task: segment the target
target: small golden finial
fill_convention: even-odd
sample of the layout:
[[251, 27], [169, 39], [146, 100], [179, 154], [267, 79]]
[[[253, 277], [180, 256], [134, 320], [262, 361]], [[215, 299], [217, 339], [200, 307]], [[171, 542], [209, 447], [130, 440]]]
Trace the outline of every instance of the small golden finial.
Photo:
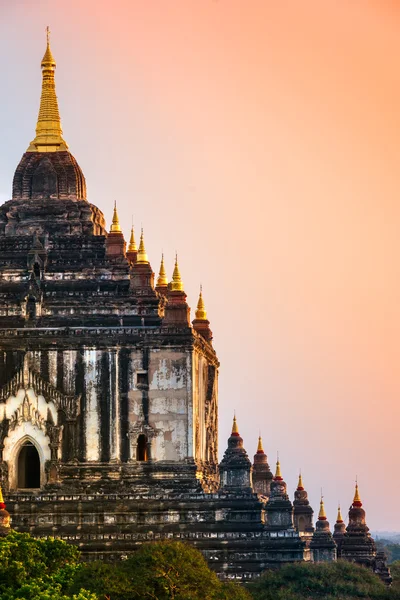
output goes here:
[[122, 232], [117, 211], [117, 204], [115, 200], [114, 205], [113, 215], [112, 224], [110, 229], [110, 233], [122, 233]]
[[276, 470], [274, 479], [277, 480], [283, 480], [281, 472], [281, 470], [279, 458], [279, 451], [277, 454]]
[[0, 487], [0, 509], [5, 509], [6, 507], [4, 500], [3, 494], [1, 486]]
[[304, 490], [304, 488], [302, 480], [302, 474], [300, 470], [299, 476], [297, 489], [300, 490]]
[[147, 254], [145, 248], [144, 242], [143, 227], [141, 230], [141, 234], [138, 252], [137, 257], [137, 264], [149, 264], [149, 262]]
[[320, 508], [318, 518], [320, 520], [325, 520], [327, 519], [325, 510], [323, 498], [322, 491], [321, 492]]
[[336, 522], [338, 523], [342, 523], [343, 521], [343, 519], [341, 513], [341, 508], [339, 503], [338, 508], [337, 518]]
[[137, 252], [137, 247], [134, 235], [134, 231], [133, 220], [132, 218], [132, 223], [131, 230], [130, 239], [128, 247], [128, 253], [131, 252]]
[[178, 263], [177, 253], [176, 255], [175, 265], [174, 269], [172, 279], [170, 286], [171, 291], [184, 291], [183, 284], [180, 273]]
[[47, 45], [51, 44], [50, 43], [50, 27], [48, 26], [46, 27], [46, 31]]
[[195, 314], [196, 321], [197, 320], [207, 320], [207, 314], [202, 294], [202, 285], [200, 285], [200, 290], [198, 302], [197, 307]]
[[236, 415], [234, 414], [232, 429], [231, 435], [235, 435], [235, 436], [239, 435], [239, 432], [237, 423], [236, 419]]
[[264, 451], [262, 441], [261, 435], [260, 434], [258, 440], [257, 453], [264, 453]]
[[159, 275], [157, 281], [157, 287], [166, 287], [168, 284], [168, 280], [165, 268], [164, 261], [164, 254], [162, 253], [161, 263], [160, 266]]
[[358, 482], [356, 477], [355, 492], [354, 498], [353, 500], [353, 504], [358, 504], [360, 507], [362, 504], [361, 499], [359, 493]]

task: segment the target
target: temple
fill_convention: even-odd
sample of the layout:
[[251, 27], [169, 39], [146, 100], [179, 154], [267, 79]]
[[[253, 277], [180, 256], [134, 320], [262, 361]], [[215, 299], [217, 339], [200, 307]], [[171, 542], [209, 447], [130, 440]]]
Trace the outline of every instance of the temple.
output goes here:
[[51, 50], [48, 31], [46, 49], [42, 62], [42, 90], [35, 136], [17, 166], [12, 185], [12, 198], [0, 207], [0, 483], [7, 501], [8, 512], [0, 492], [0, 536], [9, 532], [11, 515], [13, 528], [40, 536], [55, 535], [79, 546], [85, 559], [119, 560], [145, 540], [174, 539], [195, 543], [221, 578], [250, 579], [285, 562], [336, 559], [336, 555], [357, 561], [391, 579], [365, 524], [365, 514], [357, 497], [353, 503], [346, 532], [338, 522], [332, 537], [322, 504], [317, 524], [313, 527], [313, 512], [300, 475], [293, 504], [289, 497], [278, 459], [273, 477], [260, 435], [253, 464], [244, 447], [236, 416], [222, 461], [218, 465], [218, 360], [201, 287], [193, 321], [176, 255], [170, 282], [162, 255], [157, 279], [150, 263], [143, 229], [137, 246], [133, 224], [127, 245], [115, 202], [109, 231], [102, 211], [88, 200], [84, 174], [63, 136], [55, 84], [56, 62]]

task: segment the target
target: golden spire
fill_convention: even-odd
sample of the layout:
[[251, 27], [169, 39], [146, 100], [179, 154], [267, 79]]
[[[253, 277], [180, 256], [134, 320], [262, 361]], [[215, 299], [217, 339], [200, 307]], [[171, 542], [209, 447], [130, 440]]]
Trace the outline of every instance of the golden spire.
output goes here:
[[353, 500], [353, 504], [358, 504], [360, 507], [362, 504], [361, 499], [359, 494], [358, 483], [356, 479], [355, 492], [354, 498]]
[[197, 311], [196, 309], [195, 316], [196, 320], [207, 320], [207, 313], [205, 307], [204, 301], [202, 295], [202, 286], [200, 286], [200, 290], [198, 302], [197, 307]]
[[301, 471], [299, 475], [299, 476], [297, 489], [299, 490], [303, 490], [304, 488], [302, 480], [302, 476]]
[[110, 233], [122, 233], [122, 232], [117, 211], [117, 205], [115, 200], [114, 207], [112, 223], [110, 230]]
[[324, 506], [323, 497], [321, 494], [320, 507], [318, 518], [320, 520], [325, 520], [327, 519], [325, 510]]
[[239, 432], [237, 423], [236, 419], [236, 415], [234, 415], [232, 429], [231, 435], [235, 435], [235, 436], [239, 435]]
[[40, 106], [36, 129], [36, 137], [31, 143], [27, 151], [30, 152], [47, 152], [64, 151], [68, 150], [68, 146], [62, 136], [62, 130], [57, 98], [55, 88], [55, 80], [54, 76], [55, 72], [56, 64], [50, 48], [50, 31], [48, 26], [46, 30], [47, 36], [47, 47], [41, 63], [42, 73], [42, 86]]
[[336, 521], [337, 523], [341, 523], [343, 522], [343, 518], [342, 518], [340, 505], [339, 504], [338, 509], [337, 519]]
[[130, 239], [128, 247], [128, 252], [137, 252], [137, 247], [134, 235], [134, 230], [133, 223], [132, 223]]
[[[5, 506], [2, 490], [1, 485], [0, 487], [0, 505], [3, 505]], [[1, 506], [0, 507], [1, 509]]]
[[173, 273], [172, 280], [170, 286], [171, 291], [184, 291], [183, 284], [180, 273], [178, 263], [177, 254], [176, 256], [175, 265]]
[[144, 244], [143, 229], [142, 227], [141, 232], [141, 234], [139, 247], [137, 257], [137, 264], [149, 264], [148, 256], [147, 255]]
[[264, 453], [264, 451], [262, 441], [261, 434], [258, 439], [257, 453]]
[[162, 257], [160, 266], [159, 275], [157, 281], [157, 286], [160, 287], [164, 287], [168, 285], [168, 279], [166, 273], [164, 262], [164, 256], [162, 253]]
[[283, 480], [281, 472], [279, 457], [278, 457], [276, 465], [276, 470], [274, 479], [277, 480]]

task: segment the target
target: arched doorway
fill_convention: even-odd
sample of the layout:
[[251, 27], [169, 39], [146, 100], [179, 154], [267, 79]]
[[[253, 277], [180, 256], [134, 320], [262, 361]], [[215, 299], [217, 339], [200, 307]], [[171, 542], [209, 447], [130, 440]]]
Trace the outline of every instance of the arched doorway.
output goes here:
[[18, 456], [18, 488], [29, 489], [40, 488], [40, 460], [38, 452], [34, 444], [28, 441], [22, 447]]
[[137, 442], [137, 461], [146, 461], [148, 460], [147, 453], [147, 439], [146, 435], [142, 434], [141, 433], [138, 437]]

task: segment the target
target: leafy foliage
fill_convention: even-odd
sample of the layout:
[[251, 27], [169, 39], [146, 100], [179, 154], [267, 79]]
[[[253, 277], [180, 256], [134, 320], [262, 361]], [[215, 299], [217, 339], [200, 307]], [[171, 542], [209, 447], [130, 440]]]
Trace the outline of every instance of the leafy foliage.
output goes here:
[[392, 585], [392, 589], [398, 593], [400, 598], [400, 560], [397, 560], [390, 565], [391, 574], [393, 579]]
[[249, 588], [255, 600], [308, 600], [316, 598], [326, 600], [356, 600], [364, 598], [366, 600], [400, 600], [400, 595], [394, 590], [388, 589], [378, 576], [363, 567], [343, 561], [327, 563], [301, 563], [288, 565], [276, 571], [266, 571], [260, 579]]
[[100, 563], [90, 563], [86, 565], [77, 573], [70, 591], [74, 592], [81, 588], [85, 588], [97, 594], [99, 598], [108, 598], [112, 600], [131, 600], [144, 599], [165, 600], [169, 599], [184, 600], [246, 600], [251, 598], [243, 587], [232, 584], [221, 583], [213, 572], [209, 568], [202, 554], [194, 548], [180, 542], [156, 542], [144, 545], [125, 561], [117, 566], [111, 566]]
[[[79, 552], [77, 548], [55, 538], [36, 539], [27, 534], [11, 531], [8, 536], [0, 539], [0, 600], [68, 600], [72, 597], [66, 595], [66, 590], [71, 583], [77, 570], [81, 568], [79, 561]], [[73, 600], [97, 600], [96, 596], [83, 590], [78, 590]]]

